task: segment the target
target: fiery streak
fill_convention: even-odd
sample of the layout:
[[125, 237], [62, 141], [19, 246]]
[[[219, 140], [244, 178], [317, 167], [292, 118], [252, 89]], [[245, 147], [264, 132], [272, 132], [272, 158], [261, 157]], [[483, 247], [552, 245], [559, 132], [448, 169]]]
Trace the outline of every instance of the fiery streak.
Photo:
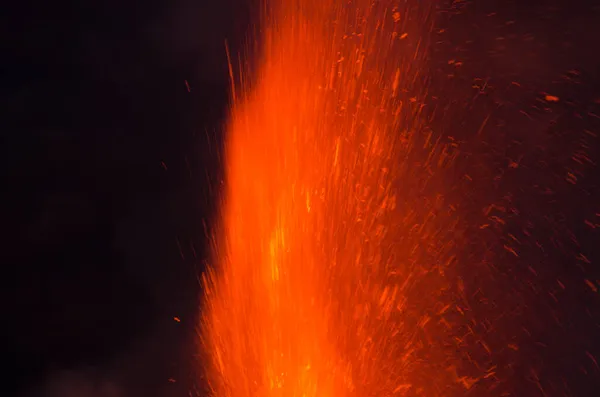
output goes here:
[[436, 134], [428, 130], [422, 104], [427, 92], [421, 73], [430, 23], [429, 9], [420, 2], [366, 1], [282, 0], [265, 19], [262, 35], [262, 51], [254, 84], [245, 84], [233, 107], [226, 142], [226, 187], [219, 232], [215, 239], [215, 267], [204, 276], [206, 296], [202, 322], [203, 348], [209, 360], [207, 376], [214, 397], [276, 396], [340, 396], [447, 395], [452, 384], [468, 389], [477, 379], [457, 374], [456, 350], [466, 342], [457, 337], [452, 316], [460, 316], [460, 307], [456, 310], [449, 281], [459, 238], [456, 213], [446, 197], [451, 188], [446, 181], [453, 159], [452, 145], [443, 145]]

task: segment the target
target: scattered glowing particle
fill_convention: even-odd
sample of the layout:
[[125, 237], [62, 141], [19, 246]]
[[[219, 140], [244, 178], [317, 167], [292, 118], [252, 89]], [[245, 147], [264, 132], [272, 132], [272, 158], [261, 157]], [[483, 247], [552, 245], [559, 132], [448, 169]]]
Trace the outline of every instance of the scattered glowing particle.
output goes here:
[[409, 384], [400, 384], [402, 385], [398, 385], [394, 390], [393, 393], [398, 393], [401, 391], [405, 391], [411, 388], [413, 386]]
[[462, 384], [465, 389], [468, 390], [479, 380], [477, 378], [473, 378], [465, 376], [463, 377], [458, 378], [458, 383]]
[[[392, 87], [394, 94], [396, 93], [399, 86], [400, 80], [400, 69], [399, 67], [396, 71], [394, 79], [394, 82]], [[336, 154], [337, 156], [337, 151]]]
[[595, 357], [588, 351], [586, 351], [586, 354], [594, 364], [596, 368], [600, 370], [600, 366], [599, 366], [597, 361]]
[[591, 288], [593, 292], [598, 292], [598, 289], [595, 284], [591, 281], [587, 279], [585, 279], [585, 283]]
[[512, 254], [516, 257], [518, 257], [518, 255], [515, 249], [507, 245], [504, 245], [504, 249]]
[[537, 276], [538, 274], [536, 270], [531, 266], [528, 266], [528, 270], [534, 275]]
[[546, 95], [544, 99], [548, 102], [557, 102], [559, 101], [559, 97], [551, 95]]
[[173, 320], [179, 323], [181, 322], [180, 318], [175, 316], [174, 318], [173, 316]]
[[588, 264], [591, 264], [591, 262], [584, 254], [580, 253], [576, 258], [579, 260], [584, 262]]

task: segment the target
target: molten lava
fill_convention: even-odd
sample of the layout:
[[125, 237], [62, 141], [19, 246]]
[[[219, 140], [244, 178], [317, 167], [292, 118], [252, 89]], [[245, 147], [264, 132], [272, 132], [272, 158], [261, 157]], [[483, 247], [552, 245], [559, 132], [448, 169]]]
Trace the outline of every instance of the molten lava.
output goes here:
[[456, 251], [458, 217], [449, 202], [447, 177], [454, 158], [451, 147], [440, 143], [440, 138], [428, 128], [423, 110], [427, 89], [421, 73], [431, 23], [429, 9], [420, 1], [389, 1], [281, 0], [264, 18], [257, 72], [235, 97], [226, 140], [226, 186], [219, 231], [215, 237], [214, 267], [204, 276], [206, 295], [202, 323], [203, 348], [209, 358], [207, 378], [214, 397], [311, 396], [319, 397], [417, 395], [448, 395], [450, 385], [470, 386], [472, 379], [457, 376], [455, 362], [457, 348], [455, 341], [450, 279]]

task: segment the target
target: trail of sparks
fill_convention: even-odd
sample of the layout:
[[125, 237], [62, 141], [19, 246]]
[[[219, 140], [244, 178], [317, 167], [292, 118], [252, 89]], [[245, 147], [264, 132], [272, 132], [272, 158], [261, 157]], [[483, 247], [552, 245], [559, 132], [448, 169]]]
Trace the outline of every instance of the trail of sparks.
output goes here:
[[[215, 266], [204, 278], [207, 293], [202, 323], [203, 344], [210, 361], [207, 376], [214, 397], [277, 396], [345, 396], [446, 395], [454, 388], [469, 389], [479, 378], [459, 374], [456, 358], [465, 341], [458, 336], [453, 316], [465, 316], [456, 305], [450, 280], [460, 236], [456, 211], [448, 201], [448, 177], [454, 157], [452, 145], [441, 144], [439, 136], [429, 130], [421, 107], [427, 92], [421, 72], [430, 22], [429, 9], [420, 2], [365, 1], [283, 0], [266, 19], [262, 35], [263, 49], [255, 84], [243, 87], [233, 106], [226, 145], [226, 186], [220, 230], [215, 239]], [[481, 376], [494, 376], [486, 367]]]

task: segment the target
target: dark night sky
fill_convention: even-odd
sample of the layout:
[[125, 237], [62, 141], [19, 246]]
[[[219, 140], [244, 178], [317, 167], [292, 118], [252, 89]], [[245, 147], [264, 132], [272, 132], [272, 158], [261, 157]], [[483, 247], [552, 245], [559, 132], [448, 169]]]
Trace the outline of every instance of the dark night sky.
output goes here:
[[[5, 231], [2, 241], [2, 298], [4, 358], [10, 396], [38, 390], [36, 386], [66, 370], [74, 370], [85, 379], [111, 379], [127, 395], [185, 396], [191, 387], [190, 377], [193, 372], [193, 334], [199, 291], [196, 278], [206, 253], [203, 220], [211, 221], [219, 178], [218, 145], [227, 105], [228, 89], [224, 39], [236, 53], [247, 29], [251, 8], [240, 0], [111, 1], [68, 1], [46, 2], [30, 0], [11, 4], [1, 23], [5, 45], [2, 68], [2, 169], [4, 180], [2, 218]], [[591, 1], [458, 1], [439, 19], [448, 31], [432, 52], [432, 80], [441, 92], [452, 92], [457, 115], [446, 120], [448, 129], [476, 128], [487, 113], [515, 126], [513, 134], [535, 134], [552, 129], [591, 130], [599, 125], [588, 114], [597, 110], [600, 84], [600, 18]], [[580, 213], [567, 211], [566, 219], [583, 219], [589, 210], [600, 212], [596, 173], [591, 171], [584, 182], [588, 193], [579, 197]], [[568, 100], [557, 104], [551, 117], [541, 112], [525, 118], [518, 110], [532, 108], [544, 91]], [[600, 259], [595, 236], [582, 229], [578, 235], [591, 256]], [[475, 82], [489, 81], [488, 91], [474, 94]], [[578, 84], [564, 78], [569, 70], [578, 70]], [[460, 71], [448, 63], [451, 58], [463, 62]], [[521, 91], [504, 88], [518, 80]], [[566, 134], [565, 147], [573, 144]], [[566, 194], [563, 203], [573, 206]], [[598, 144], [589, 151], [599, 154]]]
[[[223, 41], [228, 37], [233, 48], [245, 30], [247, 9], [238, 5], [234, 10], [229, 2], [178, 1], [174, 2], [62, 1], [48, 3], [35, 1], [14, 3], [2, 24], [9, 49], [3, 58], [2, 103], [8, 117], [8, 128], [3, 128], [2, 169], [10, 187], [4, 190], [3, 222], [7, 231], [1, 255], [6, 273], [2, 280], [5, 345], [11, 392], [36, 384], [50, 371], [125, 368], [118, 379], [135, 394], [162, 395], [162, 387], [177, 388], [166, 380], [184, 376], [190, 356], [179, 360], [182, 343], [190, 334], [198, 300], [197, 275], [204, 253], [204, 232], [201, 221], [210, 216], [213, 203], [209, 180], [217, 175], [217, 132], [222, 122], [228, 94]], [[182, 319], [181, 325], [173, 321], [174, 315]]]

